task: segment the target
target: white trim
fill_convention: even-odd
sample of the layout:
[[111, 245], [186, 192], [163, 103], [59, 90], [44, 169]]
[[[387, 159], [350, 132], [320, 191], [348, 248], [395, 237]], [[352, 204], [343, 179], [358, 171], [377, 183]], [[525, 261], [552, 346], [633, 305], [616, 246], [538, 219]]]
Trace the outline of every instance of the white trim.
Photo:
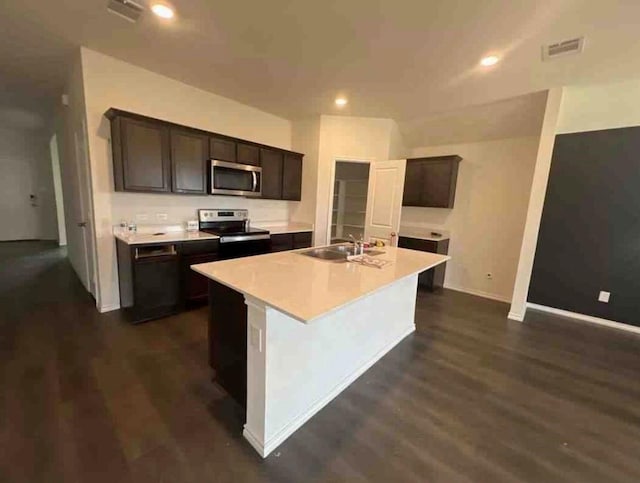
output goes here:
[[251, 445], [258, 453], [258, 454], [264, 458], [268, 455], [268, 452], [265, 452], [264, 446], [256, 436], [249, 430], [245, 423], [243, 431], [243, 436]]
[[511, 298], [499, 295], [481, 291], [453, 285], [445, 283], [444, 288], [455, 291], [469, 294], [493, 300], [507, 303], [511, 303]]
[[588, 315], [536, 304], [528, 302], [526, 307], [539, 311], [565, 317], [574, 320], [582, 321], [629, 332], [640, 334], [640, 327], [627, 324], [610, 320]]
[[508, 319], [520, 322], [523, 322], [525, 317], [526, 312], [526, 308], [524, 313], [520, 313], [512, 311], [511, 310], [508, 314]]
[[105, 305], [97, 306], [98, 312], [103, 313], [108, 312], [120, 309], [120, 304], [109, 304]]
[[366, 163], [370, 165], [377, 159], [364, 157], [360, 158], [354, 158], [347, 156], [333, 156], [332, 163], [330, 169], [329, 196], [329, 206], [326, 223], [326, 228], [327, 226], [325, 245], [331, 244], [331, 229], [333, 209], [333, 203], [336, 167], [336, 162]]
[[415, 324], [404, 331], [396, 338], [379, 351], [368, 361], [337, 384], [330, 392], [310, 406], [309, 409], [288, 424], [266, 442], [261, 443], [259, 438], [254, 435], [245, 425], [243, 435], [262, 457], [265, 458], [285, 440], [338, 395], [385, 355], [406, 337], [415, 331]]

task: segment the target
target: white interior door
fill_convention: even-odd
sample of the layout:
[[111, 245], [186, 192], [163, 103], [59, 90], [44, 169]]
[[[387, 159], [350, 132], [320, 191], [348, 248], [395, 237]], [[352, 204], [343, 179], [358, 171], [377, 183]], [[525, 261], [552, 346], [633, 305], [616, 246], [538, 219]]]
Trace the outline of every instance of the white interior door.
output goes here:
[[74, 204], [74, 218], [75, 228], [79, 241], [79, 247], [81, 252], [77, 258], [78, 265], [77, 268], [78, 275], [86, 289], [95, 296], [96, 295], [94, 275], [93, 242], [91, 219], [91, 204], [90, 181], [88, 162], [88, 153], [84, 133], [84, 123], [81, 123], [81, 131], [74, 131], [75, 163], [77, 183], [77, 203]]
[[397, 246], [398, 234], [400, 222], [406, 164], [406, 160], [397, 160], [379, 161], [371, 163], [368, 190], [365, 229], [365, 239], [381, 239], [388, 245]]

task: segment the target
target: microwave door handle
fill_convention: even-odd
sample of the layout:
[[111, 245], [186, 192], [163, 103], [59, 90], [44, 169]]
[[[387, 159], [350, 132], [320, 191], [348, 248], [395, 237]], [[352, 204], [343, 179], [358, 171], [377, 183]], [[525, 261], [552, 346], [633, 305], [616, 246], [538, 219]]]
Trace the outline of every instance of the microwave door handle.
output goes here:
[[253, 184], [252, 191], [255, 192], [257, 191], [257, 183], [258, 185], [257, 173], [254, 171], [252, 171]]

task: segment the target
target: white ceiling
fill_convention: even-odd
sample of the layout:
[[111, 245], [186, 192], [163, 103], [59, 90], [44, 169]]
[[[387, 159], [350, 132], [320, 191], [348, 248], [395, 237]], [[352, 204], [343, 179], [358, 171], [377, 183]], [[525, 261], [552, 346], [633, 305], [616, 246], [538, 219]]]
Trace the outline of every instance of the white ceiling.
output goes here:
[[[554, 86], [640, 77], [640, 37], [637, 33], [640, 5], [638, 0], [482, 0], [404, 0], [290, 0], [248, 1], [174, 0], [178, 16], [171, 22], [161, 21], [147, 11], [136, 25], [106, 12], [106, 0], [5, 0], [0, 3], [0, 106], [19, 105], [41, 110], [57, 101], [65, 74], [65, 60], [76, 46], [82, 45], [287, 118], [322, 113], [343, 113], [351, 115], [386, 117], [408, 122], [434, 113], [539, 91]], [[584, 54], [542, 63], [540, 51], [541, 44], [579, 36], [587, 36]], [[504, 61], [490, 70], [477, 68], [478, 59], [489, 52], [503, 55]], [[350, 102], [346, 109], [338, 112], [332, 103], [337, 93], [346, 93]]]
[[546, 91], [539, 92], [479, 105], [475, 105], [440, 113], [433, 114], [417, 119], [399, 123], [405, 145], [412, 147], [417, 147], [476, 142], [509, 138], [540, 135], [545, 109], [547, 96]]

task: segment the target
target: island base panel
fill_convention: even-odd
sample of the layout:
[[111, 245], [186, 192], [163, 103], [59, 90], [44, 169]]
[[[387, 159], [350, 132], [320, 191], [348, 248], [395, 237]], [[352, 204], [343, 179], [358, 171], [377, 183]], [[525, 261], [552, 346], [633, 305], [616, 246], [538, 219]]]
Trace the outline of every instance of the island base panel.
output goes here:
[[247, 345], [247, 418], [243, 435], [264, 458], [287, 438], [404, 338], [415, 330], [415, 308], [418, 276], [412, 275], [374, 292], [344, 307], [306, 323], [301, 322], [251, 297], [246, 297], [248, 326]]
[[209, 362], [214, 372], [214, 380], [232, 396], [242, 407], [246, 407], [247, 375], [247, 308], [243, 295], [228, 287], [217, 282], [209, 280], [209, 303], [210, 307], [208, 336], [209, 342]]

